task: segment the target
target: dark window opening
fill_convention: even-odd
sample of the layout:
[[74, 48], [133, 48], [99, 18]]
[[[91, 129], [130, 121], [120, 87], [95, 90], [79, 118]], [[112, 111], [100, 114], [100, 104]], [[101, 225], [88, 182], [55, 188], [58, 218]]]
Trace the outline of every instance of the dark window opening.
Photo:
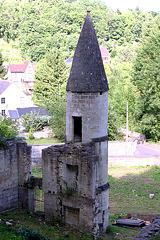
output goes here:
[[5, 116], [5, 110], [2, 110], [2, 116]]
[[5, 104], [5, 98], [1, 98], [1, 104]]
[[100, 95], [102, 95], [102, 92], [100, 92]]
[[74, 127], [74, 142], [82, 142], [82, 117], [73, 117]]

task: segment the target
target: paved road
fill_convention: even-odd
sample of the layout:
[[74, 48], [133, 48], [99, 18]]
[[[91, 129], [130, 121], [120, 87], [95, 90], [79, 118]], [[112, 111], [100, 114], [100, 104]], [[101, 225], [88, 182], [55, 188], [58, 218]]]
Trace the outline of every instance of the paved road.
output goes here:
[[147, 146], [149, 145], [137, 144], [137, 150], [134, 154], [134, 156], [160, 156], [160, 146], [157, 145], [157, 147], [155, 147], [151, 145]]

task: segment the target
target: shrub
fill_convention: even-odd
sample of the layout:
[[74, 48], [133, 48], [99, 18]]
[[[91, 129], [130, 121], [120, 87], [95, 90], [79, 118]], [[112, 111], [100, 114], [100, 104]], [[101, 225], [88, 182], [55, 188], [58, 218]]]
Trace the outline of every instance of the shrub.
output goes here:
[[26, 134], [29, 139], [31, 140], [35, 138], [33, 134], [33, 131], [30, 127], [29, 133]]
[[27, 113], [25, 114], [27, 115], [22, 115], [21, 119], [22, 125], [25, 129], [25, 131], [29, 132], [31, 130], [36, 131], [41, 130], [46, 126], [48, 125], [48, 121], [46, 117], [41, 117], [40, 118], [39, 113], [33, 112], [35, 113], [31, 112], [31, 114]]
[[7, 148], [8, 144], [7, 145], [7, 140], [5, 139], [9, 138], [12, 139], [16, 138], [16, 137], [18, 134], [18, 123], [16, 121], [6, 117], [0, 117], [0, 148], [5, 149]]
[[18, 122], [17, 124], [16, 120], [12, 120], [11, 118], [4, 117], [0, 117], [0, 135], [6, 138], [15, 138], [18, 134]]
[[38, 231], [34, 231], [32, 230], [28, 227], [22, 227], [24, 226], [20, 227], [18, 233], [19, 233], [23, 236], [25, 236], [25, 239], [28, 240], [47, 240], [49, 239], [39, 233]]

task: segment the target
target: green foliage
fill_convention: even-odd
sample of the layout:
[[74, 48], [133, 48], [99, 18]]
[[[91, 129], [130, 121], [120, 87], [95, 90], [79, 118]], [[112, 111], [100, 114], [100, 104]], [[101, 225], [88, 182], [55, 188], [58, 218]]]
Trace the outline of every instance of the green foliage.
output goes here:
[[42, 235], [37, 231], [35, 231], [29, 228], [30, 227], [25, 227], [21, 226], [18, 231], [18, 233], [22, 235], [23, 236], [25, 236], [25, 239], [28, 240], [32, 239], [33, 240], [48, 240], [48, 238]]
[[65, 135], [65, 125], [66, 105], [65, 88], [68, 76], [68, 70], [65, 65], [64, 60], [59, 50], [54, 49], [56, 50], [50, 51], [52, 52], [47, 53], [45, 58], [40, 64], [38, 69], [36, 73], [35, 81], [34, 94], [34, 98], [39, 101], [38, 103], [45, 106], [48, 113], [51, 118], [50, 119], [50, 124], [53, 130], [53, 133], [60, 139], [64, 139]]
[[122, 136], [118, 134], [118, 130], [120, 130], [121, 123], [119, 117], [118, 119], [118, 115], [114, 112], [113, 108], [109, 105], [108, 116], [108, 136], [110, 141], [115, 140], [119, 140], [123, 137]]
[[66, 139], [65, 138], [66, 126], [66, 98], [65, 96], [59, 97], [61, 96], [54, 94], [56, 95], [52, 95], [46, 102], [47, 110], [50, 116], [51, 116], [50, 121], [50, 126], [51, 126], [56, 137], [57, 137], [62, 140]]
[[33, 129], [30, 128], [29, 133], [26, 134], [29, 139], [31, 140], [35, 138], [33, 133]]
[[18, 122], [17, 124], [16, 120], [12, 120], [11, 118], [4, 117], [0, 117], [0, 132], [1, 136], [5, 137], [6, 138], [15, 138], [18, 134]]
[[[116, 57], [114, 58], [112, 66], [108, 70], [105, 66], [105, 69], [109, 85], [109, 105], [111, 106], [109, 115], [110, 114], [115, 115], [115, 117], [118, 121], [119, 126], [119, 130], [126, 122], [126, 107], [127, 101], [129, 106], [130, 116], [129, 126], [130, 128], [134, 125], [133, 119], [134, 121], [133, 117], [135, 109], [135, 104], [137, 96], [137, 93], [136, 88], [131, 81], [132, 63], [128, 62], [123, 62], [119, 63], [117, 59], [117, 61], [115, 61]], [[110, 121], [112, 121], [111, 118]]]
[[16, 137], [18, 134], [18, 123], [16, 121], [6, 117], [0, 117], [0, 149], [7, 149], [8, 145], [7, 140], [7, 138], [12, 139], [16, 138]]
[[39, 113], [37, 112], [31, 112], [31, 114], [27, 113], [25, 114], [27, 115], [22, 115], [21, 120], [22, 125], [25, 129], [25, 131], [29, 132], [29, 139], [34, 139], [32, 138], [33, 136], [33, 131], [35, 131], [42, 130], [44, 126], [47, 126], [48, 124], [48, 122], [47, 117], [43, 117], [39, 116]]
[[8, 146], [6, 138], [1, 134], [1, 129], [0, 132], [0, 149], [7, 149]]
[[68, 185], [66, 181], [64, 181], [65, 186], [64, 193], [68, 195], [72, 195], [77, 194], [77, 182], [76, 181], [72, 183], [70, 187]]
[[160, 114], [159, 116], [160, 110], [160, 73], [159, 69], [160, 63], [160, 17], [156, 17], [153, 21], [151, 17], [151, 20], [153, 22], [152, 27], [148, 24], [152, 22], [145, 23], [151, 28], [149, 29], [144, 24], [143, 36], [143, 40], [137, 50], [137, 56], [134, 63], [133, 82], [137, 87], [139, 92], [139, 97], [137, 101], [136, 118], [140, 125], [143, 134], [145, 134], [147, 139], [152, 139], [157, 141], [160, 140]]
[[33, 169], [32, 167], [32, 174], [35, 178], [36, 177], [42, 178], [42, 168], [37, 168]]
[[24, 235], [23, 237], [18, 234], [17, 231], [13, 230], [12, 228], [7, 226], [3, 224], [3, 226], [1, 223], [0, 228], [0, 239], [3, 240], [12, 240], [10, 239], [15, 240], [13, 239], [18, 240], [25, 240], [25, 239]]
[[44, 101], [49, 98], [51, 94], [57, 93], [61, 96], [61, 87], [66, 79], [66, 69], [63, 56], [62, 55], [60, 51], [56, 49], [53, 49], [53, 50], [47, 53], [45, 57], [40, 63], [38, 66], [35, 77], [35, 82], [33, 96], [35, 101], [40, 101], [36, 103], [38, 104], [45, 105]]
[[19, 1], [13, 1], [15, 0], [7, 1], [8, 0], [1, 2], [0, 5], [0, 38], [4, 37], [5, 41], [9, 42], [11, 39], [14, 40], [17, 38], [18, 34], [19, 16]]
[[[53, 49], [55, 47], [63, 51], [65, 58], [73, 56], [80, 32], [82, 24], [84, 20], [84, 15], [87, 9], [91, 10], [92, 17], [99, 43], [105, 45], [109, 43], [111, 48], [112, 48], [114, 44], [118, 45], [130, 43], [131, 45], [135, 41], [139, 41], [141, 37], [143, 21], [145, 22], [147, 14], [142, 13], [140, 10], [121, 12], [118, 10], [113, 12], [103, 3], [99, 1], [89, 0], [83, 0], [79, 1], [73, 0], [68, 0], [64, 1], [60, 0], [54, 1], [55, 0], [46, 1], [38, 0], [32, 1], [26, 0], [13, 1], [4, 0], [0, 5], [0, 37], [3, 37], [7, 41], [18, 39], [18, 42], [21, 49], [22, 56], [25, 58], [29, 58], [33, 61], [38, 61], [44, 58], [46, 51]], [[157, 14], [156, 13], [151, 15], [154, 19]]]
[[6, 70], [4, 66], [3, 65], [3, 61], [2, 54], [0, 51], [0, 78], [3, 79], [6, 74]]

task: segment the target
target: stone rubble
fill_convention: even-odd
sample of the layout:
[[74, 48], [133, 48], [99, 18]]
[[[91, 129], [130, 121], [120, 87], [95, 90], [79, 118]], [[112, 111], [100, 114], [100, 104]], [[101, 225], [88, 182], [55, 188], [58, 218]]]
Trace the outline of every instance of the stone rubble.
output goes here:
[[151, 224], [144, 228], [138, 236], [132, 239], [133, 240], [144, 240], [153, 239], [153, 237], [158, 237], [154, 239], [160, 239], [160, 215], [157, 215], [157, 216], [153, 221]]

